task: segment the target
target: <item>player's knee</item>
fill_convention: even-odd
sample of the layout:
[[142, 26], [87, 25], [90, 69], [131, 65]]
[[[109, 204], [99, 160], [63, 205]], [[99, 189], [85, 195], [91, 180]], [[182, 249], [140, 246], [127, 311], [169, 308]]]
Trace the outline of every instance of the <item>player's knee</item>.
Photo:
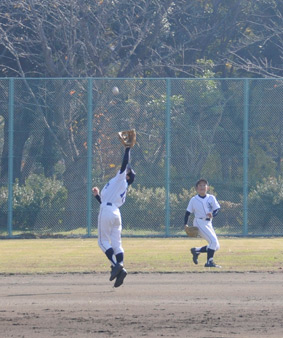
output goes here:
[[98, 244], [102, 251], [105, 252], [111, 247], [110, 243], [108, 241], [104, 241], [100, 239], [98, 239]]
[[103, 250], [101, 241], [98, 239], [98, 243], [99, 247]]
[[220, 246], [219, 242], [217, 241], [219, 240], [216, 240], [212, 241], [208, 247], [213, 250], [215, 251], [219, 250]]

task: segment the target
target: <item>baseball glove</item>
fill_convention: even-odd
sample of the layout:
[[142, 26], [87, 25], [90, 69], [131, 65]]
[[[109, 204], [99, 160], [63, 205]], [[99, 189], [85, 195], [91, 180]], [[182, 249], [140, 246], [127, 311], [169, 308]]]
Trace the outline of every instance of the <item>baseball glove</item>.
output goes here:
[[198, 237], [199, 233], [199, 231], [197, 227], [195, 226], [191, 226], [185, 225], [185, 230], [186, 234], [190, 237]]
[[131, 148], [135, 145], [136, 141], [136, 133], [135, 129], [130, 129], [132, 130], [122, 131], [118, 132], [118, 136], [122, 144], [126, 147], [131, 147]]

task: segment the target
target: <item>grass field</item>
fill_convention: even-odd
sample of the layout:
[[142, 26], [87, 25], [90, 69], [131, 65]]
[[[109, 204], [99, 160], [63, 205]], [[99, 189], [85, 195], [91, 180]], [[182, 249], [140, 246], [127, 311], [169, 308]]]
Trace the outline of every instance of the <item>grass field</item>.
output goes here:
[[[109, 263], [97, 244], [97, 239], [53, 239], [1, 240], [0, 247], [0, 274], [63, 273], [80, 273], [103, 272], [109, 271]], [[125, 266], [129, 272], [199, 272], [208, 271], [204, 267], [206, 255], [201, 255], [198, 266], [193, 264], [190, 252], [190, 247], [206, 245], [202, 239], [175, 238], [163, 239], [123, 238], [123, 245], [125, 252]], [[239, 272], [256, 271], [283, 272], [283, 238], [220, 238], [221, 249], [215, 254], [215, 261], [222, 266], [221, 272]]]

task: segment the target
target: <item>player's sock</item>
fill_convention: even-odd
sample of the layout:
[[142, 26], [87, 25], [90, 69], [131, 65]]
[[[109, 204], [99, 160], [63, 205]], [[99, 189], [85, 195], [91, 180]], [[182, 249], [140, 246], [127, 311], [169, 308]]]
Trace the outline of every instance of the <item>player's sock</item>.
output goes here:
[[123, 265], [124, 253], [122, 252], [116, 255], [116, 257], [117, 263], [121, 263], [119, 264]]
[[197, 247], [195, 248], [197, 253], [200, 253], [207, 252], [207, 246], [203, 246], [205, 247]]
[[112, 266], [115, 266], [117, 262], [116, 257], [115, 257], [113, 248], [109, 248], [105, 253], [110, 262], [111, 262]]
[[214, 260], [213, 259], [213, 255], [214, 257], [215, 250], [213, 250], [209, 248], [207, 250], [207, 262]]

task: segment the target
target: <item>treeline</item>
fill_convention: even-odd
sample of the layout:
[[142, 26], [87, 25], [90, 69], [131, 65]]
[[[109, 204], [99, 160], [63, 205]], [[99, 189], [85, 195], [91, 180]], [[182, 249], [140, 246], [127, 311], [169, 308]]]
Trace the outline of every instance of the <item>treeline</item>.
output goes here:
[[281, 1], [271, 0], [260, 1], [252, 0], [232, 0], [228, 1], [214, 0], [178, 0], [174, 1], [166, 0], [113, 0], [2, 0], [0, 6], [0, 76], [43, 77], [179, 77], [200, 77], [207, 65], [199, 60], [210, 60], [213, 64], [213, 73], [218, 77], [282, 77], [282, 45], [283, 37], [282, 30], [283, 24], [282, 19], [283, 5]]
[[[88, 118], [88, 112], [92, 108], [93, 178], [99, 182], [104, 182], [119, 164], [121, 154], [117, 150], [115, 140], [117, 130], [135, 127], [138, 131], [139, 143], [133, 153], [133, 163], [139, 170], [139, 182], [148, 187], [159, 187], [164, 185], [166, 134], [167, 85], [165, 80], [145, 81], [150, 78], [173, 78], [170, 89], [171, 139], [171, 172], [172, 186], [177, 192], [202, 174], [216, 183], [221, 190], [223, 199], [237, 202], [241, 200], [244, 95], [249, 95], [249, 146], [250, 184], [254, 186], [265, 177], [282, 175], [282, 88], [283, 2], [272, 0], [191, 1], [103, 0], [2, 0], [0, 6], [0, 77], [4, 78], [0, 83], [1, 186], [7, 186], [9, 142], [9, 88], [8, 77], [22, 78], [14, 85], [14, 181], [24, 187], [27, 179], [34, 173], [61, 180], [67, 192], [62, 222], [73, 227], [85, 221]], [[274, 78], [265, 82], [256, 80], [249, 83], [248, 92], [241, 81], [228, 79], [247, 78]], [[121, 94], [113, 99], [111, 87], [118, 84]], [[90, 84], [89, 77], [102, 79]], [[227, 77], [227, 81], [210, 80]], [[192, 81], [201, 77], [204, 81]], [[233, 189], [228, 187], [231, 181]]]

